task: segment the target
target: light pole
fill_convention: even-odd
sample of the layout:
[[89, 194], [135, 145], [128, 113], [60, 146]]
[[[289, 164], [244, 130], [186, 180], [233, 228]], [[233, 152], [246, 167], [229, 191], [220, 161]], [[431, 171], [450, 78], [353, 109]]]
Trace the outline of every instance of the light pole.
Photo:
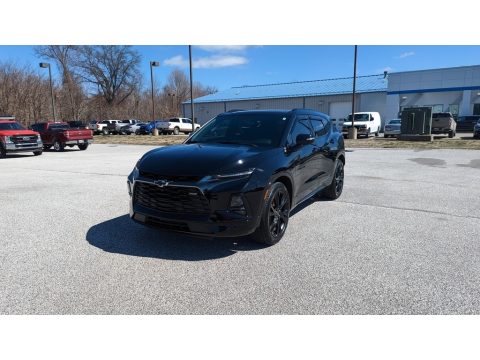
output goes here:
[[50, 90], [51, 94], [51, 98], [53, 117], [55, 123], [57, 120], [56, 116], [55, 103], [53, 89], [52, 79], [51, 72], [51, 68], [49, 63], [45, 63], [41, 62], [43, 63], [39, 63], [39, 67], [44, 68], [48, 68], [49, 74]]
[[174, 107], [174, 97], [177, 95], [173, 93], [168, 93], [167, 95], [172, 98], [171, 104], [172, 112], [172, 116], [175, 116], [176, 114]]
[[191, 45], [189, 45], [189, 58], [190, 78], [190, 97], [192, 122], [192, 132], [196, 131], [195, 130], [195, 121], [194, 112], [193, 93], [193, 84], [192, 65], [192, 52]]
[[154, 93], [154, 84], [153, 71], [153, 67], [157, 67], [160, 65], [159, 62], [155, 61], [150, 61], [150, 65], [151, 81], [151, 89], [152, 107], [152, 121], [155, 122], [155, 112]]
[[357, 56], [357, 45], [355, 45], [354, 50], [354, 71], [353, 80], [352, 101], [352, 120], [351, 127], [350, 127], [348, 135], [349, 139], [356, 139], [357, 137], [357, 130], [354, 126], [355, 105], [355, 101], [356, 81], [356, 76]]

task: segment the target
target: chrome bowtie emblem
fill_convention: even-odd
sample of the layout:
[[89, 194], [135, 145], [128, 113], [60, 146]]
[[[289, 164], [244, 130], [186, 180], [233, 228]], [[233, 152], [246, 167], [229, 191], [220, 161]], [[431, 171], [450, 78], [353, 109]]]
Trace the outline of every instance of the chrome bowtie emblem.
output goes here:
[[164, 179], [160, 180], [156, 180], [155, 179], [154, 184], [160, 187], [164, 187], [168, 185], [170, 183], [166, 180], [162, 180]]

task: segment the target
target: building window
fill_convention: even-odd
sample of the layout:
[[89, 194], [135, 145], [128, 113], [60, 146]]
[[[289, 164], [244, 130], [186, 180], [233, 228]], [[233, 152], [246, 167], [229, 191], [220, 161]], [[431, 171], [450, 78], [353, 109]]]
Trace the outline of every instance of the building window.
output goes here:
[[436, 104], [434, 105], [424, 105], [427, 106], [431, 106], [432, 108], [432, 113], [436, 113], [443, 112], [443, 104]]
[[474, 104], [473, 111], [473, 115], [480, 115], [480, 104]]
[[453, 116], [455, 120], [457, 119], [459, 111], [459, 105], [457, 104], [450, 104], [449, 107], [449, 111]]

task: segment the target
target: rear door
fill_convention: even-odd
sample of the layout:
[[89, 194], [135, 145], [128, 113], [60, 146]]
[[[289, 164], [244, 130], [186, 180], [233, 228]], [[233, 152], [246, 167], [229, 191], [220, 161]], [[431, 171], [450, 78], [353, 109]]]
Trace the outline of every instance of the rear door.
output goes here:
[[308, 135], [309, 137], [313, 137], [313, 133], [308, 116], [302, 116], [297, 117], [291, 130], [287, 138], [287, 146], [290, 150], [289, 156], [293, 162], [292, 166], [292, 174], [294, 178], [295, 187], [294, 202], [295, 204], [302, 200], [314, 190], [315, 186], [314, 180], [315, 168], [315, 148], [313, 144], [301, 145], [298, 144], [296, 139], [301, 135]]
[[326, 186], [331, 181], [330, 176], [333, 172], [334, 164], [334, 159], [330, 155], [330, 145], [329, 140], [331, 129], [331, 123], [328, 119], [318, 116], [310, 116], [311, 125], [315, 139], [313, 145], [313, 150], [314, 154], [312, 171], [313, 171], [314, 180], [312, 180], [315, 184], [317, 188]]

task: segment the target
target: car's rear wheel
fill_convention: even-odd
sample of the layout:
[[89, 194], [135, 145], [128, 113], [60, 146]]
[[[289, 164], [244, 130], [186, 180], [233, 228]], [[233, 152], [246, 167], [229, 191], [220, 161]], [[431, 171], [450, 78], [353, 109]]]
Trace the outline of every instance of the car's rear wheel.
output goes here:
[[102, 128], [102, 134], [105, 135], [109, 135], [109, 133], [108, 129], [104, 128], [103, 130]]
[[36, 156], [42, 155], [43, 151], [41, 150], [37, 151], [35, 151], [32, 153]]
[[453, 131], [449, 131], [448, 136], [450, 138], [451, 138], [455, 137], [456, 133], [456, 132], [452, 130]]
[[175, 127], [173, 131], [174, 136], [175, 135], [179, 135], [180, 132], [178, 127]]
[[55, 151], [59, 152], [64, 150], [64, 146], [60, 141], [56, 140], [55, 140], [53, 144], [53, 147]]
[[80, 150], [86, 150], [88, 148], [89, 144], [87, 143], [83, 144], [79, 144], [78, 146]]
[[344, 180], [344, 165], [342, 161], [338, 160], [336, 165], [335, 170], [334, 176], [330, 185], [324, 190], [323, 195], [327, 198], [333, 200], [339, 198], [343, 190]]
[[274, 183], [269, 191], [269, 195], [262, 212], [260, 225], [253, 234], [252, 237], [255, 241], [269, 245], [273, 245], [279, 242], [283, 236], [287, 228], [288, 224], [290, 208], [290, 196], [287, 189], [283, 183]]

